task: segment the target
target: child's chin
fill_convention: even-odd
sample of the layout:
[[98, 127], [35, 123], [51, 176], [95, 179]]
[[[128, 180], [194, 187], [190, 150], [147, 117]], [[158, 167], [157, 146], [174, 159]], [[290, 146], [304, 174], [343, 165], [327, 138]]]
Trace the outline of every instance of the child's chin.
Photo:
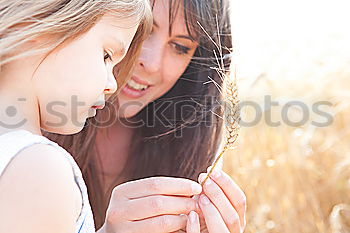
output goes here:
[[72, 125], [61, 127], [51, 127], [43, 126], [42, 129], [50, 133], [60, 134], [63, 135], [70, 135], [78, 133], [84, 128], [84, 124], [82, 125]]

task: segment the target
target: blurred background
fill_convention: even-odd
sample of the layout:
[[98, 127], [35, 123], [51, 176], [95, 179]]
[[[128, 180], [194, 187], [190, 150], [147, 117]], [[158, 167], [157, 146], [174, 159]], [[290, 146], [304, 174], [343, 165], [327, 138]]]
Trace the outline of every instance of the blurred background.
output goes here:
[[[341, 233], [350, 232], [350, 44], [350, 26], [350, 0], [264, 0], [233, 0], [232, 16], [234, 45], [234, 65], [238, 80], [240, 101], [252, 101], [258, 104], [262, 113], [257, 112], [254, 107], [242, 105], [242, 121], [251, 123], [241, 127], [236, 149], [225, 154], [224, 170], [229, 173], [242, 188], [247, 196], [247, 233], [296, 233]], [[293, 101], [299, 101], [307, 106], [307, 110], [296, 105], [285, 107]], [[275, 105], [266, 104], [266, 96], [270, 96]], [[316, 111], [312, 107], [318, 103], [323, 103], [319, 109], [322, 113]], [[280, 126], [275, 126], [270, 122], [280, 122]], [[318, 121], [322, 126], [314, 124]], [[256, 123], [252, 121], [259, 119]]]

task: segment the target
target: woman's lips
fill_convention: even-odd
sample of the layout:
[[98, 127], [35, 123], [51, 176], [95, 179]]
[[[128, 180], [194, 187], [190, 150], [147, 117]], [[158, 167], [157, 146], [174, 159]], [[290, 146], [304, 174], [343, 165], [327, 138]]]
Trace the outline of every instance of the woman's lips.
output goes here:
[[126, 84], [122, 89], [122, 93], [128, 97], [133, 98], [139, 98], [146, 94], [148, 91], [150, 87], [145, 88], [147, 89], [141, 90], [136, 90], [130, 87]]
[[[149, 89], [152, 86], [141, 80], [135, 76], [133, 76], [129, 82], [122, 88], [122, 93], [127, 96], [131, 98], [139, 98], [146, 94]], [[145, 87], [142, 87], [143, 86]]]
[[140, 84], [150, 86], [152, 85], [142, 80], [136, 76], [132, 76], [132, 78], [131, 79]]

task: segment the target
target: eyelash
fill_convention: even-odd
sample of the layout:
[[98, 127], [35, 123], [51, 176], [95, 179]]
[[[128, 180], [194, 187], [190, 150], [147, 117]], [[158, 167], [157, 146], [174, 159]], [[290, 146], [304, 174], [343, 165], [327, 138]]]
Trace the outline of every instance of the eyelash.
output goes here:
[[190, 48], [180, 45], [176, 43], [172, 43], [173, 46], [176, 51], [177, 54], [181, 55], [188, 54], [188, 53], [190, 49]]
[[104, 54], [104, 61], [107, 61], [105, 60], [110, 59], [111, 62], [112, 60], [112, 58], [110, 54], [105, 51]]

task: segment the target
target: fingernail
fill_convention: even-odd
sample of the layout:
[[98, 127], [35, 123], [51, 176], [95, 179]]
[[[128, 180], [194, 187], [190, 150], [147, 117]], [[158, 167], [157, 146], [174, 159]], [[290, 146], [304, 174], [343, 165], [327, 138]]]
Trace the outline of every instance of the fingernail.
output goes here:
[[193, 183], [192, 185], [191, 183], [193, 193], [198, 194], [202, 192], [202, 186], [201, 185], [197, 183]]
[[189, 219], [192, 224], [195, 223], [196, 219], [196, 214], [193, 212], [195, 211], [191, 211], [189, 215]]
[[210, 166], [207, 168], [207, 172], [209, 172], [211, 170], [212, 166]]
[[203, 179], [204, 181], [205, 173], [201, 173], [198, 178], [199, 183], [202, 183]]
[[201, 201], [201, 203], [205, 205], [207, 205], [211, 202], [210, 201], [205, 195], [201, 195], [201, 199], [200, 197]]
[[221, 172], [219, 170], [215, 169], [214, 170], [212, 173], [212, 176], [215, 178], [219, 178], [221, 176]]

